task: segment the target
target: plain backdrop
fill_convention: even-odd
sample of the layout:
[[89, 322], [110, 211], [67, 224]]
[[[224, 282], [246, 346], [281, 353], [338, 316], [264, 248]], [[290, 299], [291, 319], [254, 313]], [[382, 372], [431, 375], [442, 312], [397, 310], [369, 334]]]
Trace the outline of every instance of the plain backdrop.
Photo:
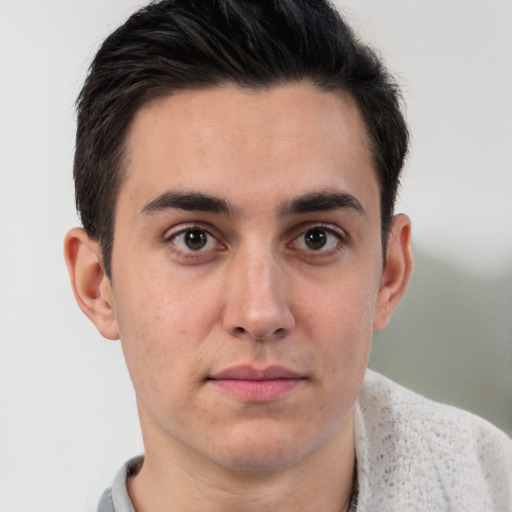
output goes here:
[[[99, 496], [124, 460], [142, 451], [134, 397], [118, 342], [104, 341], [74, 303], [61, 250], [65, 231], [79, 223], [74, 210], [72, 167], [74, 140], [74, 103], [89, 64], [101, 40], [143, 2], [128, 0], [0, 0], [0, 512], [65, 512], [94, 510]], [[342, 3], [346, 15], [362, 38], [378, 48], [403, 88], [413, 140], [398, 209], [412, 216], [417, 266], [411, 289], [388, 329], [376, 336], [371, 365], [403, 383], [434, 398], [469, 408], [512, 432], [512, 64], [512, 3], [507, 0], [353, 0]]]

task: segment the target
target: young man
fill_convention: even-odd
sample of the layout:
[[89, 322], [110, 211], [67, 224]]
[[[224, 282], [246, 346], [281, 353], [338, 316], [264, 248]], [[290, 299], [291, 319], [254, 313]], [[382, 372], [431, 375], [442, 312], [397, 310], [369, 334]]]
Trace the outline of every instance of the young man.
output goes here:
[[65, 241], [66, 258], [77, 303], [107, 339], [120, 338], [136, 394], [146, 454], [126, 463], [100, 501], [99, 511], [351, 511], [470, 510], [503, 511], [512, 509], [512, 442], [503, 434], [473, 415], [427, 401], [366, 369], [373, 330], [384, 327], [405, 291], [412, 268], [410, 221], [403, 215], [393, 216], [393, 205], [407, 146], [407, 130], [400, 110], [398, 89], [375, 54], [355, 40], [351, 31], [328, 4], [296, 0], [177, 0], [154, 3], [134, 15], [106, 40], [96, 56], [79, 100], [75, 176], [77, 203], [85, 229], [72, 229]]

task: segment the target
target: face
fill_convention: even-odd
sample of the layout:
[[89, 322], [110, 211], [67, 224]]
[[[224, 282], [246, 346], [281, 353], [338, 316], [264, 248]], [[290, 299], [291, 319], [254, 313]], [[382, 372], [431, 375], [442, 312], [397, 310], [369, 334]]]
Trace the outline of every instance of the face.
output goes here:
[[116, 212], [111, 295], [116, 324], [136, 392], [147, 453], [165, 447], [233, 469], [278, 469], [301, 461], [348, 432], [352, 407], [365, 373], [382, 273], [379, 204], [379, 189], [362, 119], [351, 99], [339, 93], [323, 92], [304, 82], [255, 91], [226, 86], [197, 91], [183, 91], [153, 102], [138, 112], [128, 136], [126, 176], [119, 193]]

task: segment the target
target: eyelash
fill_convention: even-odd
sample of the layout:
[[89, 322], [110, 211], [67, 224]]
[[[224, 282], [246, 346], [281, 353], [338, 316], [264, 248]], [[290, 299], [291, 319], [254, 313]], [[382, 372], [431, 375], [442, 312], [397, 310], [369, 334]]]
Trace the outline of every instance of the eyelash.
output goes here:
[[[219, 238], [211, 233], [210, 229], [198, 224], [193, 224], [182, 228], [177, 231], [164, 235], [164, 242], [171, 251], [182, 258], [192, 260], [206, 260], [212, 258], [214, 250], [223, 251], [227, 247], [219, 241]], [[333, 255], [343, 249], [348, 243], [346, 235], [325, 225], [321, 224], [310, 224], [296, 229], [294, 237], [285, 247], [292, 249], [298, 249], [306, 259], [326, 257]], [[301, 237], [314, 230], [319, 230], [323, 231], [329, 236], [333, 237], [337, 240], [334, 247], [323, 250], [323, 246], [318, 250], [313, 250], [301, 249], [294, 246]], [[216, 247], [210, 249], [188, 250], [180, 248], [176, 244], [176, 239], [182, 235], [195, 231], [202, 232], [215, 241]]]
[[[303, 229], [300, 232], [292, 241], [289, 245], [296, 245], [298, 240], [305, 241], [304, 237], [310, 232], [317, 230], [325, 232], [327, 235], [336, 239], [335, 246], [325, 249], [321, 246], [319, 250], [309, 249], [311, 250], [303, 249], [305, 257], [310, 257], [329, 256], [336, 252], [337, 252], [347, 245], [346, 236], [338, 231], [331, 228], [324, 224], [314, 224], [312, 225], [308, 225]], [[326, 239], [326, 245], [328, 242]]]
[[[187, 259], [204, 259], [208, 256], [212, 256], [212, 250], [225, 248], [218, 240], [219, 237], [217, 237], [211, 233], [211, 230], [202, 225], [197, 224], [193, 224], [188, 226], [183, 227], [177, 231], [174, 231], [164, 236], [164, 242], [169, 249], [180, 257]], [[187, 233], [193, 233], [194, 231], [206, 234], [206, 245], [210, 244], [214, 240], [216, 247], [214, 248], [209, 248], [205, 249], [201, 248], [197, 250], [180, 248], [176, 243], [177, 239]]]

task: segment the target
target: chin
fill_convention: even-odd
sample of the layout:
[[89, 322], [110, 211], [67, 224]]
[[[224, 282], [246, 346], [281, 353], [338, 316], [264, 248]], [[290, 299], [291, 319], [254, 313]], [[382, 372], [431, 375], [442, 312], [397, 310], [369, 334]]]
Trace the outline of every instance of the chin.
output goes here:
[[223, 446], [212, 458], [220, 465], [229, 470], [252, 472], [270, 472], [283, 470], [299, 462], [315, 451], [322, 442], [312, 443], [310, 438], [307, 443], [300, 434], [291, 432], [284, 433], [269, 429], [260, 429], [256, 428], [249, 432], [236, 432], [225, 438], [230, 440], [228, 445]]

